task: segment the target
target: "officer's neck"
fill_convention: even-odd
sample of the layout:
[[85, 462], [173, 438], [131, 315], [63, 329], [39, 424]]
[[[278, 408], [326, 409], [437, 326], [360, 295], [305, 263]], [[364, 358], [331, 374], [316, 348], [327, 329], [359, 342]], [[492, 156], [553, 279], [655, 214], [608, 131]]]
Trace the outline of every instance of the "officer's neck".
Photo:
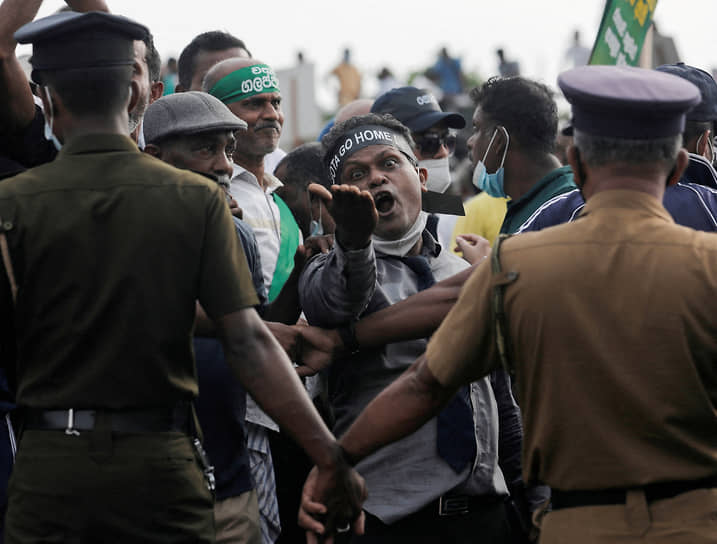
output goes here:
[[61, 129], [63, 144], [67, 143], [78, 137], [96, 134], [113, 134], [129, 136], [128, 120], [126, 116], [71, 116], [67, 115], [63, 121]]

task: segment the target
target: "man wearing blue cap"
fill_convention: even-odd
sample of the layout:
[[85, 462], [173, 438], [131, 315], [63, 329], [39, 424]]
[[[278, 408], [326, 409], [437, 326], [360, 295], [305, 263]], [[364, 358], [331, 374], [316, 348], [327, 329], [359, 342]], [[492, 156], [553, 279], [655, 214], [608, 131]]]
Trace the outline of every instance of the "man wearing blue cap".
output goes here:
[[11, 480], [5, 533], [8, 542], [214, 542], [213, 476], [202, 447], [192, 403], [198, 392], [191, 340], [197, 299], [213, 321], [223, 344], [227, 363], [243, 384], [335, 478], [339, 492], [332, 516], [353, 519], [363, 494], [361, 478], [346, 470], [340, 450], [308, 399], [287, 357], [253, 310], [257, 299], [221, 188], [193, 172], [178, 170], [141, 152], [129, 137], [128, 113], [139, 99], [139, 85], [133, 79], [133, 41], [144, 38], [148, 29], [128, 19], [99, 12], [65, 12], [27, 24], [15, 33], [19, 43], [33, 43], [33, 79], [43, 86], [43, 100], [51, 132], [64, 146], [54, 161], [4, 181], [0, 187], [0, 245], [4, 262], [0, 274], [0, 330], [13, 332], [11, 365], [24, 427]]
[[542, 481], [553, 488], [552, 511], [544, 516], [540, 543], [714, 543], [717, 512], [717, 378], [713, 369], [717, 354], [717, 309], [710, 303], [717, 295], [717, 237], [675, 225], [660, 202], [666, 185], [677, 182], [689, 159], [680, 144], [686, 112], [701, 100], [697, 87], [672, 75], [629, 67], [589, 66], [562, 73], [558, 83], [573, 108], [575, 140], [567, 155], [587, 202], [579, 221], [508, 239], [494, 248], [491, 267], [480, 266], [465, 286], [459, 300], [428, 345], [426, 354], [367, 407], [340, 440], [347, 456], [356, 462], [383, 445], [410, 433], [436, 414], [460, 386], [503, 365], [515, 373], [525, 432], [523, 468], [526, 481]]

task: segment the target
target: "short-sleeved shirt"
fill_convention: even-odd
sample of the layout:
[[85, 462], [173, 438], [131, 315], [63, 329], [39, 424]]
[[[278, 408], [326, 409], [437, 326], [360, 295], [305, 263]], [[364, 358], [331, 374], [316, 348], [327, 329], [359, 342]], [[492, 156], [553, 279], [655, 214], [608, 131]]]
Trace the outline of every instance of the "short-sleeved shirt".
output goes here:
[[[717, 236], [676, 225], [657, 199], [642, 192], [619, 190], [594, 194], [577, 221], [535, 233], [525, 233], [506, 241], [500, 251], [503, 273], [517, 272], [518, 278], [505, 288], [505, 305], [518, 395], [524, 419], [523, 469], [527, 481], [538, 480], [560, 490], [623, 488], [656, 482], [698, 479], [717, 475], [717, 305], [709, 302], [717, 299]], [[500, 365], [495, 344], [491, 300], [493, 277], [490, 267], [478, 268], [464, 287], [460, 299], [426, 348], [429, 368], [443, 385], [453, 385], [474, 380]]]
[[[41, 408], [95, 408], [116, 409], [170, 405], [198, 393], [191, 341], [197, 298], [212, 319], [258, 303], [247, 265], [220, 186], [189, 171], [178, 170], [140, 151], [127, 136], [97, 134], [78, 137], [65, 145], [55, 160], [0, 183], [0, 217], [6, 227], [19, 289], [13, 320], [17, 342], [17, 404]], [[10, 312], [12, 307], [3, 273], [0, 289], [0, 312]]]

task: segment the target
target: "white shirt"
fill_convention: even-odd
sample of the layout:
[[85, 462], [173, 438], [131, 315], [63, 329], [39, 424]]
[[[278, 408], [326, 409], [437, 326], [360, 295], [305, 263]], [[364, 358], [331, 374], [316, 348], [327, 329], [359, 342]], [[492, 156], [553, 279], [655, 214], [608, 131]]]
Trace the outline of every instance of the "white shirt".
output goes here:
[[271, 195], [277, 189], [283, 185], [276, 177], [265, 171], [264, 178], [266, 189], [262, 188], [254, 174], [235, 164], [229, 192], [243, 210], [243, 219], [253, 230], [257, 240], [262, 266], [265, 288], [269, 291], [276, 266], [280, 247], [280, 214], [279, 209]]

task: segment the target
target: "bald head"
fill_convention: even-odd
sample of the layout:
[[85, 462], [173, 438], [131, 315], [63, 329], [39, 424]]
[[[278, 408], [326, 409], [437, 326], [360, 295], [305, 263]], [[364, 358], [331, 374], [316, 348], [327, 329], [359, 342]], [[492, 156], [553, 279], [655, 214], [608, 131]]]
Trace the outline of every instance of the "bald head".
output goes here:
[[337, 113], [335, 117], [335, 123], [339, 123], [360, 115], [364, 115], [370, 113], [374, 101], [371, 99], [361, 98], [363, 99], [358, 99], [351, 102], [342, 107]]
[[219, 80], [220, 80], [231, 73], [242, 68], [259, 64], [264, 64], [263, 61], [251, 58], [237, 57], [233, 57], [219, 62], [210, 68], [207, 72], [202, 85], [202, 91], [207, 92], [213, 88]]

